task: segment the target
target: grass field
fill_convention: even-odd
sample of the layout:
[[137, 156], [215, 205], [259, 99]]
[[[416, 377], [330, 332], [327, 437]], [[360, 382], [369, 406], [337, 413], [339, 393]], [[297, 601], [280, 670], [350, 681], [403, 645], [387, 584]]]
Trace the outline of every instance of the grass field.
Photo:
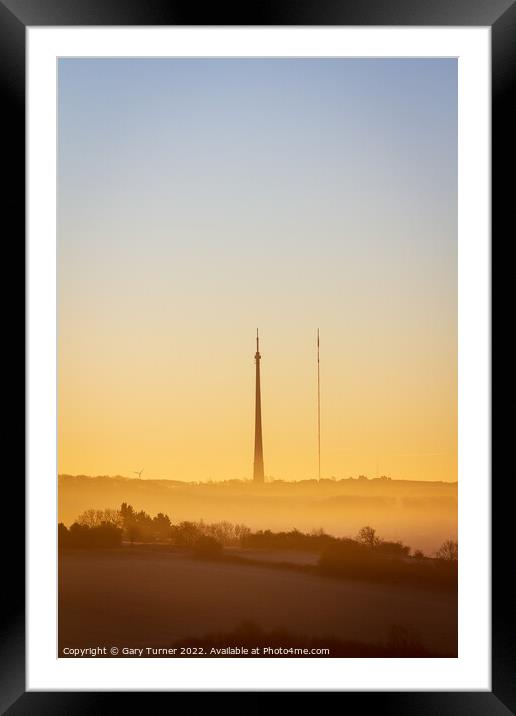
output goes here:
[[[146, 548], [142, 545], [108, 550], [61, 552], [59, 556], [59, 648], [98, 646], [157, 647], [168, 646], [177, 641], [213, 633], [230, 632], [247, 620], [264, 629], [285, 629], [297, 635], [367, 642], [385, 642], [393, 628], [402, 628], [419, 639], [426, 649], [456, 656], [457, 642], [457, 602], [455, 594], [344, 580], [259, 564], [198, 561], [185, 552]], [[267, 560], [267, 554], [260, 550], [260, 560]]]

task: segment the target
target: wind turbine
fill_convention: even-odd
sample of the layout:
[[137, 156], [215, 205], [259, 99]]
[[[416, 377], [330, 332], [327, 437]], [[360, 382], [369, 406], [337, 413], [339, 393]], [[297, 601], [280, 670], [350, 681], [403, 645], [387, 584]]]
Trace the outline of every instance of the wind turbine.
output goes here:
[[143, 467], [140, 471], [133, 471], [133, 473], [138, 475], [139, 478], [141, 478], [141, 474], [143, 473], [144, 469]]

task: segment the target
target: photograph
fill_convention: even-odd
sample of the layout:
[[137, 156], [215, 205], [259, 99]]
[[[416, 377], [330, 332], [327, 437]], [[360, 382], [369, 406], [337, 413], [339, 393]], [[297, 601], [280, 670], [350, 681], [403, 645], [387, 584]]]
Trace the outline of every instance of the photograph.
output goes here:
[[57, 460], [58, 658], [458, 658], [458, 58], [258, 57], [62, 57], [57, 60]]
[[178, 693], [334, 693], [346, 710], [372, 709], [399, 716], [501, 716], [516, 711], [513, 594], [507, 587], [511, 561], [509, 478], [495, 466], [493, 407], [494, 257], [509, 241], [513, 221], [511, 81], [516, 63], [516, 0], [423, 1], [356, 4], [286, 3], [200, 13], [199, 8], [166, 2], [0, 0], [0, 89], [7, 141], [6, 245], [24, 257], [25, 295], [21, 302], [25, 377], [25, 472], [7, 477], [6, 603], [0, 625], [0, 715], [113, 713], [113, 700], [158, 699], [168, 709]]

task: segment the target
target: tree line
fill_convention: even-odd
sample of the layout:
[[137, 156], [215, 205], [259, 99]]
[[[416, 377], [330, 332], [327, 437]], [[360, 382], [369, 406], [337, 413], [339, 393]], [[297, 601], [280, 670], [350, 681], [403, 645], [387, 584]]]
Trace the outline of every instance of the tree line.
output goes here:
[[192, 547], [202, 538], [210, 538], [222, 546], [240, 546], [243, 540], [251, 531], [247, 526], [223, 521], [215, 523], [209, 523], [202, 521], [182, 521], [173, 525], [169, 516], [161, 512], [152, 517], [143, 510], [137, 511], [124, 501], [119, 509], [89, 509], [80, 514], [76, 521], [68, 528], [61, 522], [58, 527], [59, 548], [111, 547], [121, 545], [123, 541], [134, 543], [166, 542], [183, 547]]
[[[306, 533], [296, 530], [273, 532], [269, 530], [260, 530], [253, 532], [246, 525], [224, 521], [213, 523], [198, 521], [182, 521], [174, 525], [169, 516], [161, 512], [152, 517], [143, 510], [137, 511], [124, 501], [118, 510], [109, 508], [102, 510], [90, 509], [82, 512], [69, 529], [62, 522], [58, 526], [59, 547], [111, 547], [127, 542], [164, 542], [183, 547], [192, 547], [202, 538], [209, 538], [216, 541], [221, 547], [238, 546], [246, 548], [307, 551], [330, 555], [374, 555], [377, 559], [383, 557], [412, 558], [416, 560], [426, 560], [424, 553], [417, 549], [411, 556], [411, 548], [399, 541], [389, 541], [378, 536], [376, 530], [369, 526], [363, 527], [354, 538], [340, 538], [327, 534], [322, 528]], [[458, 558], [458, 546], [456, 541], [449, 539], [444, 542], [434, 556], [438, 560], [455, 563]]]
[[[378, 536], [375, 529], [369, 526], [363, 527], [354, 538], [339, 538], [326, 534], [321, 528], [306, 534], [297, 530], [274, 532], [270, 530], [252, 532], [247, 526], [224, 521], [216, 523], [185, 521], [173, 524], [168, 515], [160, 513], [152, 517], [143, 510], [137, 511], [124, 501], [119, 510], [88, 510], [82, 513], [69, 529], [61, 522], [58, 526], [58, 543], [60, 549], [92, 549], [117, 547], [124, 543], [163, 543], [185, 548], [198, 558], [205, 559], [248, 560], [241, 556], [224, 553], [224, 547], [236, 546], [260, 550], [296, 550], [320, 554], [317, 566], [299, 565], [295, 568], [335, 577], [403, 584], [419, 584], [442, 589], [456, 589], [458, 572], [458, 546], [456, 540], [446, 540], [431, 559], [418, 550], [411, 554], [411, 548], [399, 541], [387, 541]], [[294, 567], [286, 563], [283, 567]], [[264, 558], [263, 563], [271, 564]]]

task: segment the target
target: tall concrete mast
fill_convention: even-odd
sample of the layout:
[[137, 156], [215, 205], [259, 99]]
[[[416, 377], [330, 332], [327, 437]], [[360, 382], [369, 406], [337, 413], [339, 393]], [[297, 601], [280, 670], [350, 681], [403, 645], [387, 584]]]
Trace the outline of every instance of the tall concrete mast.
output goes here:
[[259, 337], [257, 328], [256, 341], [256, 351], [255, 356], [256, 372], [255, 407], [255, 433], [254, 460], [253, 481], [259, 483], [264, 483], [264, 469], [263, 454], [262, 431], [261, 406], [260, 366], [261, 356], [259, 350]]

